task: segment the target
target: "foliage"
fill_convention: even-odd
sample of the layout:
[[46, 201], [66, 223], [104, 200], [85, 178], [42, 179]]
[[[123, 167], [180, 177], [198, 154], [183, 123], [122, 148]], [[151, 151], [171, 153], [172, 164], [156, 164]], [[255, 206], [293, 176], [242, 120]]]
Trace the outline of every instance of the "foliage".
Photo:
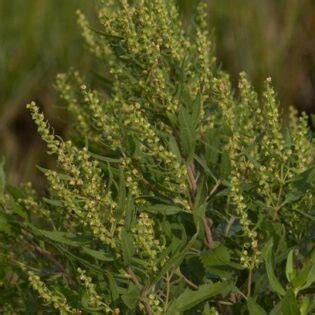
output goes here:
[[2, 263], [8, 265], [2, 285], [8, 288], [0, 296], [3, 312], [49, 313], [98, 314], [309, 314], [314, 308], [314, 282], [315, 254], [312, 245], [313, 238], [315, 170], [313, 160], [314, 146], [308, 132], [306, 115], [298, 117], [292, 109], [289, 126], [282, 127], [276, 96], [268, 77], [261, 98], [255, 93], [244, 73], [240, 75], [238, 91], [233, 91], [228, 75], [217, 66], [209, 37], [204, 4], [200, 4], [190, 27], [184, 28], [173, 1], [159, 0], [136, 0], [131, 2], [121, 1], [103, 1], [98, 10], [101, 27], [94, 31], [82, 13], [78, 12], [79, 23], [92, 53], [104, 63], [99, 75], [103, 87], [94, 88], [86, 83], [77, 71], [58, 75], [56, 85], [74, 120], [72, 140], [64, 141], [56, 135], [35, 103], [30, 103], [28, 107], [50, 154], [56, 156], [57, 166], [55, 170], [40, 168], [49, 183], [49, 189], [44, 197], [39, 197], [29, 184], [19, 189], [6, 185], [4, 175], [0, 172], [2, 252]]

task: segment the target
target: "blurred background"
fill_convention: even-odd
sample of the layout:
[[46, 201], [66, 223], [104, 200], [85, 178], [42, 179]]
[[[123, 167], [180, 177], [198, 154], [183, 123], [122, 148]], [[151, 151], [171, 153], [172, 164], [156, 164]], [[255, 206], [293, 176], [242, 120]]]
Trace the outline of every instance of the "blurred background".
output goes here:
[[[0, 156], [5, 156], [9, 179], [12, 184], [35, 179], [37, 175], [36, 165], [45, 166], [50, 163], [43, 147], [24, 105], [31, 100], [37, 101], [44, 110], [47, 116], [60, 134], [67, 128], [65, 122], [58, 113], [58, 99], [53, 87], [55, 75], [59, 72], [67, 71], [70, 67], [79, 68], [82, 73], [87, 72], [93, 61], [86, 49], [76, 22], [76, 9], [80, 9], [93, 16], [94, 0], [0, 0]], [[239, 71], [246, 71], [257, 89], [261, 90], [262, 82], [267, 76], [271, 76], [284, 110], [287, 106], [292, 105], [309, 113], [315, 112], [315, 0], [209, 0], [209, 26], [214, 30], [218, 60], [222, 67], [231, 74], [232, 81], [236, 84]], [[177, 0], [185, 19], [189, 19], [196, 5], [197, 0]]]

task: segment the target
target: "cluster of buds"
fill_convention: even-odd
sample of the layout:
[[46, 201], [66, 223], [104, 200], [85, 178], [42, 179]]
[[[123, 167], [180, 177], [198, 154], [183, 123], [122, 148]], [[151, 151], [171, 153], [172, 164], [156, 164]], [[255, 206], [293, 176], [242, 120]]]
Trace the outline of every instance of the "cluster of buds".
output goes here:
[[161, 304], [161, 301], [154, 292], [153, 292], [148, 295], [148, 297], [149, 303], [154, 314], [158, 315], [162, 315], [163, 313], [163, 308]]
[[[168, 189], [175, 192], [179, 190], [183, 192], [187, 189], [187, 183], [186, 178], [187, 174], [185, 166], [180, 164], [176, 156], [166, 148], [154, 130], [148, 119], [145, 118], [144, 113], [139, 102], [134, 104], [123, 104], [122, 110], [127, 116], [124, 122], [124, 124], [134, 136], [138, 137], [141, 144], [142, 151], [162, 165], [167, 170], [162, 180]], [[128, 178], [138, 177], [139, 174], [130, 175]], [[124, 164], [128, 165], [132, 161], [126, 160]], [[138, 171], [134, 169], [130, 171], [133, 173]], [[136, 187], [134, 183], [133, 188], [136, 192]], [[132, 183], [131, 178], [128, 182]]]
[[60, 311], [61, 314], [80, 314], [82, 313], [78, 310], [74, 309], [69, 306], [65, 297], [60, 294], [56, 295], [58, 294], [49, 290], [46, 285], [43, 281], [41, 281], [40, 277], [36, 275], [32, 272], [28, 270], [28, 279], [30, 283], [34, 290], [36, 290], [40, 297], [46, 301], [47, 303], [52, 304], [55, 309], [59, 311]]
[[134, 233], [135, 243], [139, 256], [147, 261], [149, 266], [153, 271], [157, 271], [158, 269], [156, 265], [156, 261], [159, 255], [164, 249], [164, 245], [160, 243], [160, 241], [156, 238], [155, 233], [154, 227], [155, 223], [149, 216], [147, 213], [140, 213], [136, 226], [132, 231]]
[[97, 56], [98, 57], [102, 57], [104, 54], [104, 46], [99, 44], [98, 38], [95, 33], [91, 29], [89, 23], [86, 18], [84, 14], [79, 10], [77, 10], [77, 14], [78, 22], [82, 30], [83, 36], [89, 47], [91, 52]]
[[79, 277], [81, 281], [84, 285], [85, 286], [88, 299], [88, 303], [91, 307], [100, 309], [106, 313], [104, 314], [120, 314], [119, 309], [113, 310], [104, 302], [102, 300], [101, 296], [97, 293], [96, 289], [96, 285], [93, 283], [92, 278], [86, 275], [86, 271], [81, 269], [82, 268], [78, 268], [77, 270], [79, 274]]
[[308, 137], [308, 117], [304, 112], [297, 120], [297, 113], [295, 109], [291, 107], [290, 110], [290, 114], [289, 121], [290, 129], [292, 136], [292, 141], [294, 145], [292, 149], [291, 153], [294, 159], [295, 165], [294, 169], [296, 173], [303, 172], [308, 164], [313, 160], [312, 144]]
[[68, 74], [63, 73], [57, 74], [56, 83], [56, 88], [59, 93], [61, 98], [66, 102], [69, 113], [75, 118], [77, 130], [80, 134], [84, 135], [88, 135], [91, 131], [89, 125], [89, 117], [80, 103], [78, 99], [79, 97], [70, 82], [74, 81], [76, 85], [81, 85], [83, 81], [78, 72], [74, 71]]
[[258, 247], [257, 233], [252, 227], [253, 224], [250, 219], [248, 215], [248, 209], [241, 191], [241, 184], [242, 180], [238, 174], [233, 174], [231, 178], [231, 182], [230, 195], [234, 205], [235, 205], [236, 212], [240, 219], [240, 223], [244, 234], [249, 241], [249, 243], [245, 241], [241, 257], [241, 262], [244, 267], [251, 269], [255, 267], [259, 262], [259, 257], [261, 253]]
[[92, 115], [92, 120], [91, 125], [96, 127], [96, 135], [93, 137], [95, 142], [99, 142], [101, 140], [100, 135], [109, 143], [112, 150], [115, 150], [121, 147], [120, 130], [119, 124], [116, 121], [114, 115], [108, 115], [108, 112], [112, 105], [111, 102], [102, 101], [97, 91], [89, 90], [86, 85], [82, 84], [80, 87], [84, 97], [84, 101], [86, 102], [87, 106], [90, 110]]
[[31, 112], [32, 117], [37, 126], [39, 134], [40, 134], [42, 138], [46, 143], [50, 153], [54, 153], [58, 152], [59, 144], [60, 146], [60, 141], [57, 139], [55, 137], [50, 131], [50, 127], [48, 123], [45, 121], [45, 117], [44, 116], [39, 110], [39, 109], [35, 103], [36, 102], [31, 102], [26, 106]]

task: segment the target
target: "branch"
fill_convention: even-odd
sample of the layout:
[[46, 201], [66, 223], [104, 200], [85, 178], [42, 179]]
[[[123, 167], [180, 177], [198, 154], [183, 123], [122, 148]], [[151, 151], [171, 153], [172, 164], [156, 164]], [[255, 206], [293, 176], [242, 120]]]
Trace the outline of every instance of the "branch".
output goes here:
[[197, 290], [199, 287], [191, 281], [184, 276], [180, 270], [179, 266], [177, 269], [177, 272], [176, 272], [178, 276], [179, 276], [190, 286], [194, 289]]
[[213, 222], [210, 218], [204, 217], [203, 220], [205, 229], [206, 237], [207, 240], [205, 242], [207, 246], [209, 249], [213, 249], [214, 245], [214, 242], [212, 234], [211, 228], [213, 224]]
[[190, 188], [193, 194], [195, 194], [197, 190], [197, 182], [195, 178], [195, 168], [193, 163], [192, 165], [187, 168], [188, 181], [190, 186]]
[[[142, 298], [141, 298], [143, 303], [145, 307], [145, 309], [148, 315], [154, 315], [150, 304], [146, 296], [146, 293], [144, 289], [143, 291]], [[127, 269], [127, 273], [128, 273], [132, 281], [137, 285], [140, 290], [142, 289], [142, 287], [137, 277], [131, 268], [132, 267], [128, 267]]]

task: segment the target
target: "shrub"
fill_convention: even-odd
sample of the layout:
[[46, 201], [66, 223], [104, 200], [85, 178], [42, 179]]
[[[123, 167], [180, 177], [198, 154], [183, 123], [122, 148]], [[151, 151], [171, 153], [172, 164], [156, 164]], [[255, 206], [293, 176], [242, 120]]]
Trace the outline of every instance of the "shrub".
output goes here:
[[314, 147], [310, 138], [305, 115], [298, 118], [292, 109], [288, 126], [282, 126], [276, 96], [268, 78], [262, 96], [258, 97], [243, 72], [240, 76], [238, 90], [234, 92], [227, 75], [216, 64], [212, 44], [209, 40], [204, 5], [199, 5], [194, 21], [185, 30], [172, 0], [136, 0], [131, 3], [122, 0], [102, 3], [99, 8], [100, 29], [94, 32], [81, 12], [77, 14], [91, 52], [105, 64], [100, 74], [104, 84], [98, 89], [88, 86], [76, 71], [58, 75], [56, 85], [74, 118], [72, 140], [64, 141], [56, 135], [35, 103], [28, 105], [42, 139], [47, 143], [48, 153], [56, 156], [57, 166], [55, 170], [41, 169], [48, 181], [49, 191], [40, 198], [28, 184], [18, 190], [5, 184], [3, 175], [1, 182], [1, 229], [3, 233], [4, 263], [10, 262], [4, 284], [13, 288], [9, 291], [1, 295], [5, 312], [15, 311], [97, 314], [268, 314], [309, 314], [314, 307], [313, 294], [315, 259], [313, 247], [312, 224], [314, 220]]

